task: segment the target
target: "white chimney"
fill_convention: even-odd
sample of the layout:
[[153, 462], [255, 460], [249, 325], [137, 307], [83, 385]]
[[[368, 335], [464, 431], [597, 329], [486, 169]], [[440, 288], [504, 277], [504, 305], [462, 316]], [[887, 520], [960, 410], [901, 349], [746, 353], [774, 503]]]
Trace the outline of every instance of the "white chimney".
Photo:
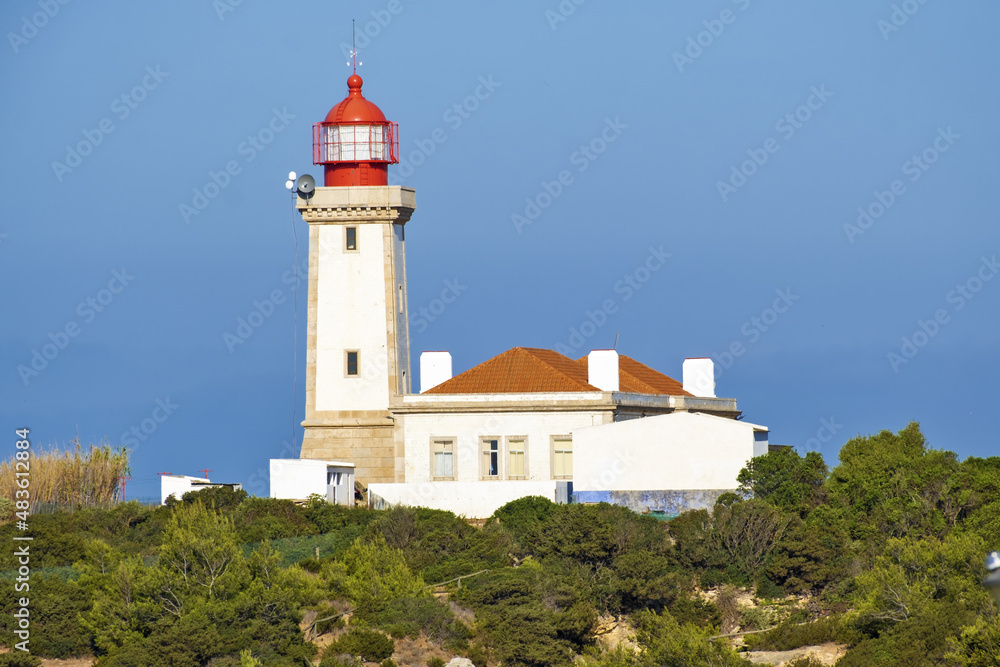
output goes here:
[[422, 393], [452, 378], [452, 357], [448, 351], [424, 351], [420, 357], [420, 392]]
[[619, 391], [619, 354], [614, 350], [594, 350], [588, 354], [588, 383], [603, 391]]
[[683, 361], [683, 390], [697, 397], [715, 397], [714, 361], [710, 358], [688, 358]]

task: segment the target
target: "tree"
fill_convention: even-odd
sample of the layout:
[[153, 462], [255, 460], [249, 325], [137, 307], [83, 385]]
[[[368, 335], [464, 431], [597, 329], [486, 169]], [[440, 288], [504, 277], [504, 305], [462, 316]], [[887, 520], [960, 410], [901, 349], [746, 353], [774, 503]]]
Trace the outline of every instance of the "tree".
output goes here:
[[1000, 664], [1000, 624], [994, 612], [985, 617], [978, 619], [975, 624], [963, 628], [960, 635], [949, 640], [949, 650], [946, 657], [961, 667], [995, 667]]
[[810, 451], [802, 458], [790, 447], [776, 450], [750, 460], [737, 476], [741, 492], [785, 510], [804, 514], [824, 501], [823, 485], [827, 477], [827, 467], [820, 453]]
[[847, 442], [840, 451], [840, 464], [831, 471], [827, 486], [832, 503], [850, 508], [852, 513], [852, 537], [877, 543], [887, 536], [900, 537], [910, 534], [942, 536], [949, 527], [942, 508], [947, 503], [951, 489], [949, 480], [960, 469], [954, 453], [929, 449], [918, 425], [914, 421], [896, 435], [886, 430], [874, 436], [857, 437]]
[[872, 568], [855, 577], [856, 593], [856, 615], [863, 622], [879, 622], [899, 623], [925, 613], [930, 605], [940, 602], [961, 602], [974, 611], [985, 610], [989, 604], [988, 596], [980, 584], [985, 572], [982, 562], [985, 551], [982, 542], [974, 536], [951, 535], [942, 540], [934, 539], [893, 538], [888, 541], [884, 553], [878, 557]]
[[776, 543], [783, 535], [791, 519], [779, 509], [763, 501], [757, 500], [751, 500], [730, 505], [717, 505], [713, 514], [714, 533], [719, 542], [728, 554], [732, 562], [753, 578], [760, 572], [765, 561]]
[[333, 563], [323, 570], [323, 575], [335, 591], [346, 595], [355, 604], [357, 613], [361, 618], [372, 618], [394, 599], [425, 595], [425, 584], [421, 577], [412, 573], [401, 550], [390, 547], [380, 534], [368, 542], [359, 537], [338, 561]]
[[710, 637], [716, 633], [717, 629], [713, 627], [700, 627], [693, 624], [680, 624], [667, 612], [658, 613], [644, 612], [638, 616], [638, 641], [643, 650], [639, 665], [651, 667], [663, 665], [673, 667], [743, 667], [748, 664], [727, 643], [711, 641]]

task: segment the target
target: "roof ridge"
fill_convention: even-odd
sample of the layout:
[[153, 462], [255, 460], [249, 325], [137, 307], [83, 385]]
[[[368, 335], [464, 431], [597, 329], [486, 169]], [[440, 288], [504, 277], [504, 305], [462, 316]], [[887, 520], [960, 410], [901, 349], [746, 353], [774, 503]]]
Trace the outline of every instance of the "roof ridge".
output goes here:
[[558, 373], [563, 377], [585, 390], [600, 391], [600, 390], [587, 382], [581, 381], [573, 377], [540, 355], [534, 352], [542, 352], [557, 355], [571, 364], [576, 363], [571, 359], [563, 355], [557, 351], [540, 348], [529, 348], [519, 347], [512, 349], [520, 350], [530, 354], [533, 358], [542, 363], [552, 370]]

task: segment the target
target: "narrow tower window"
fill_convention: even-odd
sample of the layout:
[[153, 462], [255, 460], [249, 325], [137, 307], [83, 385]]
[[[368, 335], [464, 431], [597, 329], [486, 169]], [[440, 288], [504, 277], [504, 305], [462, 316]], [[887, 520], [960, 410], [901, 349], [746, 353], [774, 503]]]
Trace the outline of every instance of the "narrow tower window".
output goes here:
[[346, 227], [346, 233], [345, 246], [346, 250], [352, 251], [357, 250], [357, 227]]
[[359, 351], [346, 351], [346, 376], [358, 376], [358, 365]]

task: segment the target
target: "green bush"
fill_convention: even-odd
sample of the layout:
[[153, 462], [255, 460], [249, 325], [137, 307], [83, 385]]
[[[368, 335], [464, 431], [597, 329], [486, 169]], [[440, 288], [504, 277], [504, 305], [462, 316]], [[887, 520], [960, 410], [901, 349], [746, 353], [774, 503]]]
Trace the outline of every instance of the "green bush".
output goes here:
[[795, 660], [795, 661], [788, 663], [786, 667], [824, 667], [826, 664], [810, 656]]
[[324, 654], [324, 658], [344, 654], [359, 657], [368, 662], [378, 662], [391, 657], [395, 647], [394, 640], [378, 631], [362, 629], [353, 629], [328, 646]]
[[508, 503], [495, 511], [490, 520], [501, 524], [511, 531], [517, 540], [522, 541], [558, 507], [555, 503], [546, 498], [538, 496], [528, 496]]
[[320, 662], [318, 667], [362, 667], [362, 663], [356, 658], [348, 654], [341, 654], [337, 655], [326, 655]]
[[813, 622], [801, 624], [785, 621], [769, 632], [753, 635], [747, 635], [744, 639], [746, 646], [752, 650], [785, 651], [807, 646], [817, 645], [829, 642], [852, 643], [858, 639], [856, 635], [850, 628], [845, 626], [840, 616], [833, 616]]
[[243, 489], [235, 490], [230, 487], [221, 486], [192, 491], [183, 494], [182, 500], [178, 502], [175, 497], [168, 498], [166, 505], [171, 508], [179, 504], [193, 504], [200, 501], [207, 507], [217, 510], [232, 510], [236, 508], [250, 496]]
[[[76, 615], [89, 609], [92, 603], [87, 591], [74, 582], [65, 581], [57, 577], [32, 576], [30, 583], [30, 594], [30, 604], [29, 608], [32, 633], [29, 646], [33, 655], [48, 658], [66, 658], [87, 655], [91, 649], [88, 635], [80, 626]], [[7, 595], [0, 605], [0, 641], [9, 646], [19, 641], [13, 633], [17, 626], [16, 620], [12, 615], [17, 607], [18, 595]], [[7, 590], [13, 592], [13, 586]]]
[[0, 667], [41, 667], [42, 663], [40, 658], [34, 655], [17, 650], [4, 654], [0, 654]]
[[467, 627], [457, 619], [447, 605], [431, 597], [407, 597], [393, 600], [372, 618], [372, 623], [396, 638], [407, 637], [416, 638], [421, 632], [434, 642], [451, 645], [461, 645], [471, 634]]
[[478, 645], [473, 645], [468, 651], [467, 656], [470, 661], [472, 661], [475, 667], [488, 667], [488, 658], [486, 650], [482, 647]]
[[427, 667], [445, 667], [445, 661], [438, 657], [434, 657], [427, 661]]
[[757, 597], [765, 599], [780, 599], [786, 597], [786, 591], [780, 586], [779, 586], [766, 576], [762, 575], [757, 582], [756, 593]]

